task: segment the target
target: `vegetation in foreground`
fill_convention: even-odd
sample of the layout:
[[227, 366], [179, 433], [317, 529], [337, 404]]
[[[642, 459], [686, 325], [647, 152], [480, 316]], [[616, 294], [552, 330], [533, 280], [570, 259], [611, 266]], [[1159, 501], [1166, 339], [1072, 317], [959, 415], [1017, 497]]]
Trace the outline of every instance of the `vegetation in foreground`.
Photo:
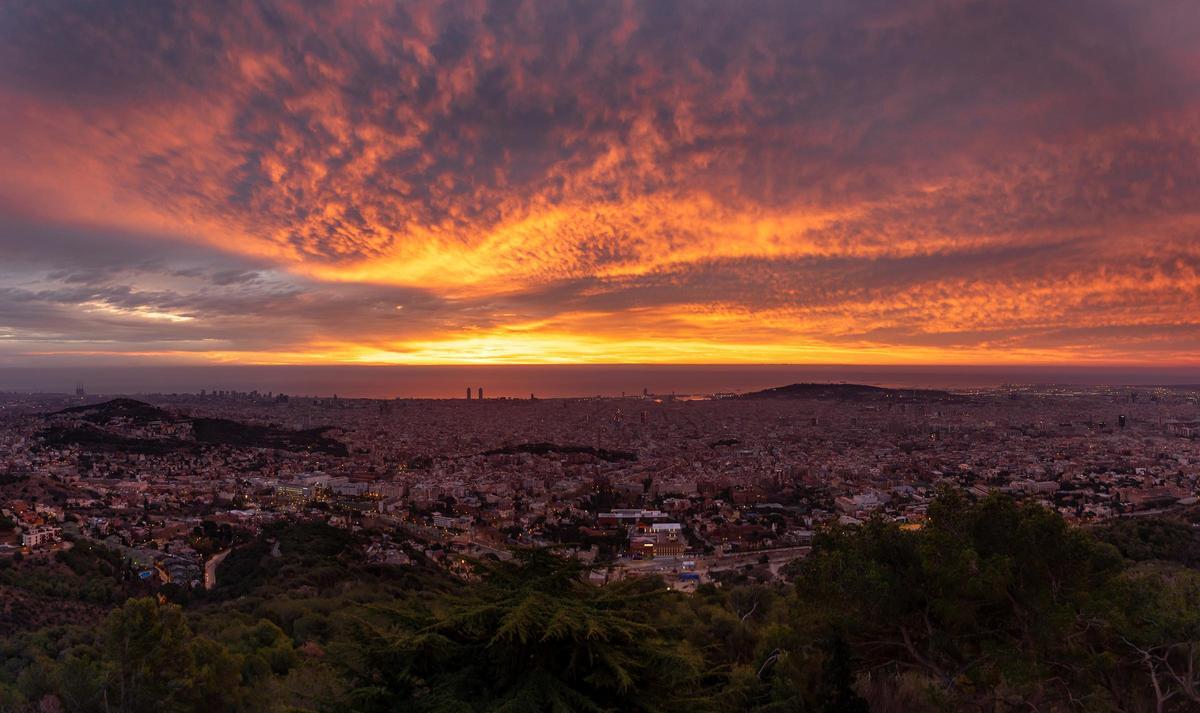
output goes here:
[[196, 596], [182, 606], [147, 597], [129, 599], [95, 624], [60, 624], [0, 638], [0, 711], [360, 711], [499, 712], [548, 711], [838, 711], [1200, 711], [1200, 579], [1197, 532], [1187, 524], [1126, 521], [1094, 531], [1072, 528], [1053, 512], [998, 496], [973, 503], [947, 492], [933, 504], [925, 528], [910, 531], [882, 521], [821, 532], [810, 557], [787, 568], [787, 585], [759, 583], [749, 576], [681, 596], [653, 578], [595, 587], [581, 582], [579, 566], [542, 551], [521, 552], [513, 562], [480, 564], [480, 580], [465, 584], [428, 570], [400, 573], [361, 565], [346, 534], [317, 524], [273, 534], [284, 555], [266, 561], [262, 543], [250, 543], [223, 571], [229, 580], [214, 594]]

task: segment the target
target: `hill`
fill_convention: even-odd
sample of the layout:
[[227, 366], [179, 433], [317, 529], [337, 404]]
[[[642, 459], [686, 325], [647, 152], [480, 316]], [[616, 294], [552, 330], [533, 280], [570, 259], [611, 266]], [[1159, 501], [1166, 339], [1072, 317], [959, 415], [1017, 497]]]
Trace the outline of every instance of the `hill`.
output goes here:
[[915, 389], [896, 389], [860, 384], [834, 383], [797, 383], [740, 395], [740, 399], [794, 399], [856, 401], [948, 401], [963, 398], [946, 391]]
[[167, 422], [180, 420], [180, 417], [150, 404], [129, 398], [118, 398], [108, 401], [95, 404], [88, 404], [67, 408], [49, 415], [52, 416], [77, 416], [89, 422], [102, 425], [107, 424], [118, 418], [124, 418], [141, 425], [159, 421]]
[[[174, 413], [134, 399], [119, 398], [106, 402], [73, 407], [46, 415], [47, 427], [39, 433], [44, 444], [53, 447], [76, 446], [88, 452], [125, 452], [155, 454], [213, 446], [319, 452], [336, 456], [348, 456], [346, 445], [325, 435], [332, 427], [293, 430], [270, 425], [249, 424], [222, 418], [192, 417]], [[182, 436], [190, 430], [191, 439]]]

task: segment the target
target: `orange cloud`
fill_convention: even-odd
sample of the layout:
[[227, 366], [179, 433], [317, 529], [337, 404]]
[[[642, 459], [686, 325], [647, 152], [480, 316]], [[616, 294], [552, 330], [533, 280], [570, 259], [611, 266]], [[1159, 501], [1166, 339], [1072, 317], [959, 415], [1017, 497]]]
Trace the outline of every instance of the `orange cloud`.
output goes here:
[[[1200, 251], [1200, 69], [1187, 29], [1200, 31], [1200, 12], [1168, 2], [1108, 3], [1091, 10], [1020, 0], [980, 12], [969, 2], [922, 1], [899, 6], [854, 2], [812, 7], [768, 1], [749, 14], [736, 3], [592, 3], [562, 7], [488, 2], [330, 3], [303, 10], [290, 3], [247, 4], [228, 14], [197, 3], [143, 10], [121, 4], [53, 12], [38, 3], [13, 3], [0, 19], [0, 219], [0, 243], [19, 247], [22, 262], [0, 278], [0, 353], [13, 360], [51, 353], [251, 362], [836, 362], [841, 363], [1196, 362]], [[29, 225], [40, 235], [91, 230], [102, 254], [128, 233], [148, 263], [124, 272], [110, 266], [92, 291], [65, 290], [85, 261], [71, 250], [29, 245]], [[213, 284], [172, 284], [172, 274], [200, 274], [208, 260], [270, 275], [222, 303]], [[103, 345], [81, 319], [111, 319], [120, 337]], [[275, 318], [274, 342], [252, 324]]]

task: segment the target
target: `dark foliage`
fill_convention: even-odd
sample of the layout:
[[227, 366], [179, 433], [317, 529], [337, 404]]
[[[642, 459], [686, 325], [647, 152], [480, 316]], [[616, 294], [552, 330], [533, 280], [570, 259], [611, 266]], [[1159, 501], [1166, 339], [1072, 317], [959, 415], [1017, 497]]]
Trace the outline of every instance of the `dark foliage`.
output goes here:
[[200, 443], [235, 447], [266, 448], [282, 450], [315, 452], [344, 457], [349, 455], [345, 444], [324, 435], [331, 427], [293, 431], [269, 426], [246, 424], [220, 418], [193, 418], [192, 423], [195, 440]]
[[1193, 568], [1200, 566], [1200, 530], [1186, 523], [1168, 520], [1139, 518], [1120, 520], [1098, 529], [1097, 534], [1098, 538], [1115, 546], [1124, 557], [1138, 562], [1156, 560], [1172, 561]]
[[[810, 556], [789, 569], [794, 585], [751, 583], [705, 584], [689, 597], [670, 591], [654, 576], [590, 586], [578, 564], [545, 551], [521, 551], [513, 561], [477, 563], [471, 581], [458, 580], [419, 562], [402, 573], [362, 564], [356, 536], [320, 523], [275, 524], [235, 549], [220, 569], [218, 591], [193, 598], [187, 609], [146, 599], [130, 600], [97, 625], [85, 620], [20, 631], [0, 640], [0, 711], [354, 711], [362, 712], [657, 711], [778, 713], [1096, 711], [1181, 713], [1200, 709], [1200, 573], [1178, 563], [1185, 532], [1173, 525], [1119, 524], [1095, 532], [1071, 527], [1053, 512], [998, 496], [972, 503], [946, 492], [932, 506], [922, 529], [902, 529], [881, 520], [820, 532]], [[70, 577], [101, 575], [111, 563], [103, 553], [80, 552], [55, 563]]]
[[147, 403], [127, 398], [119, 398], [102, 403], [77, 406], [64, 409], [51, 415], [81, 415], [88, 421], [99, 424], [106, 424], [117, 418], [125, 418], [141, 425], [156, 421], [168, 422], [180, 419], [171, 413]]
[[483, 455], [509, 455], [519, 453], [529, 453], [537, 455], [545, 455], [550, 453], [569, 454], [585, 454], [594, 456], [599, 459], [611, 462], [637, 460], [636, 453], [626, 451], [612, 450], [588, 446], [568, 445], [562, 445], [542, 442], [524, 444], [494, 449], [484, 452]]
[[[325, 435], [333, 427], [326, 427], [295, 431], [267, 425], [247, 424], [220, 418], [187, 417], [171, 413], [145, 403], [130, 399], [117, 399], [105, 403], [72, 407], [48, 416], [51, 424], [39, 434], [46, 447], [78, 446], [86, 452], [124, 452], [144, 454], [164, 454], [184, 450], [198, 450], [203, 446], [220, 446], [238, 448], [258, 448], [317, 453], [343, 457], [350, 455], [345, 444]], [[171, 423], [187, 422], [192, 426], [194, 442], [173, 438], [135, 438], [107, 429], [119, 417], [139, 426], [145, 426], [154, 422]], [[88, 423], [83, 426], [63, 425], [57, 420], [63, 416], [78, 416]]]
[[188, 443], [177, 439], [149, 439], [128, 437], [93, 427], [52, 427], [42, 431], [40, 435], [43, 443], [47, 448], [54, 449], [76, 446], [87, 452], [98, 453], [128, 453], [150, 455], [163, 455], [195, 448], [195, 444]]

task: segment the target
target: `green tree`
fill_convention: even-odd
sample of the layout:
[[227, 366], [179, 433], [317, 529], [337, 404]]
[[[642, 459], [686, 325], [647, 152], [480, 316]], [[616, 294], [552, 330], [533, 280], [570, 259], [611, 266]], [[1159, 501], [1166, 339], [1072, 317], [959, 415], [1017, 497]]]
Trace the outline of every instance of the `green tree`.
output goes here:
[[113, 667], [109, 686], [112, 704], [119, 711], [151, 711], [178, 703], [183, 686], [181, 680], [186, 674], [185, 665], [188, 653], [187, 642], [191, 634], [179, 608], [175, 606], [161, 606], [151, 598], [130, 600], [121, 608], [113, 611], [100, 628], [100, 648], [105, 658]]
[[1057, 514], [1035, 504], [1023, 505], [999, 495], [971, 505], [955, 492], [943, 493], [930, 507], [928, 521], [921, 530], [908, 531], [877, 519], [853, 529], [835, 529], [821, 534], [797, 581], [797, 592], [815, 614], [806, 623], [816, 637], [822, 631], [846, 631], [854, 650], [873, 670], [912, 671], [927, 678], [933, 695], [1016, 697], [1032, 701], [1048, 695], [1045, 682], [1061, 678], [1063, 660], [1075, 654], [1063, 648], [1077, 624], [1123, 566], [1115, 550], [1068, 526]]
[[1114, 545], [1124, 557], [1135, 561], [1166, 560], [1192, 567], [1200, 566], [1200, 531], [1182, 522], [1151, 518], [1117, 520], [1097, 529], [1097, 537]]
[[625, 581], [598, 588], [582, 581], [580, 566], [545, 552], [522, 552], [514, 563], [489, 563], [482, 582], [468, 591], [430, 602], [411, 600], [385, 611], [386, 626], [369, 628], [366, 641], [367, 661], [358, 695], [366, 706], [379, 710], [538, 712], [695, 710], [700, 659], [665, 628], [665, 614], [678, 600], [656, 579]]
[[1108, 613], [1106, 631], [1111, 637], [1104, 649], [1122, 660], [1129, 675], [1124, 682], [1112, 677], [1109, 684], [1127, 709], [1136, 707], [1141, 698], [1148, 700], [1156, 712], [1200, 710], [1200, 572], [1178, 566], [1162, 565], [1142, 565], [1126, 573], [1117, 584], [1113, 609]]
[[113, 611], [101, 626], [99, 647], [108, 673], [105, 694], [110, 710], [134, 713], [169, 710], [178, 711], [250, 711], [252, 700], [242, 682], [243, 657], [230, 652], [226, 647], [205, 637], [193, 635], [180, 608], [174, 605], [160, 605], [154, 599], [130, 599], [123, 607]]

